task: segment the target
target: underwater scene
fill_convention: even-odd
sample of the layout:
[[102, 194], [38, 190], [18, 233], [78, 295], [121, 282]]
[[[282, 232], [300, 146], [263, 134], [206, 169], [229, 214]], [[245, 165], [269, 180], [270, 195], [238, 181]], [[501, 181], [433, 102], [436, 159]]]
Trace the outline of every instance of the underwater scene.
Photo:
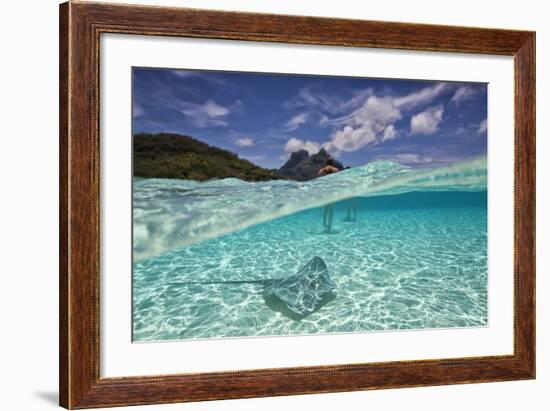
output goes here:
[[487, 83], [477, 83], [237, 72], [135, 67], [132, 71], [132, 221], [132, 341], [139, 342], [393, 331], [488, 326], [487, 270]]
[[[269, 181], [265, 182], [244, 182], [233, 179], [201, 182], [138, 178], [134, 187], [134, 239], [137, 260], [134, 265], [133, 292], [133, 334], [136, 341], [276, 335], [482, 326], [487, 324], [487, 214], [486, 161], [482, 159], [453, 167], [419, 172], [391, 163], [376, 163], [340, 172], [308, 182]], [[159, 256], [149, 257], [146, 250], [154, 250]], [[163, 239], [155, 246], [151, 245], [155, 238]]]

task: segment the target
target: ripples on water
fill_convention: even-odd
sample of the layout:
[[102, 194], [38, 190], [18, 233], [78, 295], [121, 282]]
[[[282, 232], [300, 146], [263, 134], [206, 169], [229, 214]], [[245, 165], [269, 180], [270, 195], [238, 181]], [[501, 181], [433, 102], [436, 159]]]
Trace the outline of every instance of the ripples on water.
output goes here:
[[[271, 182], [270, 190], [265, 189], [267, 183], [245, 183], [233, 180], [203, 183], [166, 180], [144, 180], [138, 183], [134, 204], [140, 224], [154, 236], [170, 232], [171, 239], [157, 239], [154, 249], [163, 250], [157, 256], [135, 260], [133, 276], [133, 333], [135, 341], [305, 334], [319, 333], [482, 326], [487, 324], [487, 244], [486, 169], [478, 164], [440, 172], [413, 172], [395, 164], [385, 162], [384, 172], [373, 172], [361, 183], [360, 176], [342, 173], [338, 179], [320, 179], [307, 183]], [[246, 281], [285, 277], [294, 274], [314, 256], [319, 256], [327, 263], [330, 275], [336, 284], [336, 297], [317, 311], [298, 321], [270, 309], [262, 297], [262, 285], [254, 283], [198, 284], [202, 281]], [[317, 204], [349, 192], [351, 181], [368, 196], [357, 199], [357, 222], [344, 222], [348, 200], [337, 201], [332, 232], [323, 233], [322, 207], [308, 208], [308, 204]], [[244, 204], [243, 213], [252, 222], [268, 214], [273, 217], [260, 223], [225, 220], [222, 225], [227, 233], [216, 236], [206, 235], [222, 215], [237, 215]], [[154, 227], [165, 210], [174, 211], [164, 224], [172, 224], [169, 229]], [[186, 230], [184, 222], [189, 221], [190, 216], [194, 217], [194, 230]], [[293, 193], [306, 193], [298, 200], [288, 196]], [[168, 251], [168, 244], [187, 244]], [[282, 210], [281, 216], [272, 210]]]

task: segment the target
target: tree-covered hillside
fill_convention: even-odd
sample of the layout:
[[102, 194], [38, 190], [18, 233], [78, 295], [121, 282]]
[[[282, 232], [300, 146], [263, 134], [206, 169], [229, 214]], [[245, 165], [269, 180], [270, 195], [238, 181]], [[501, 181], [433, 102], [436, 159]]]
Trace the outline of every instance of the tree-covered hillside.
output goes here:
[[138, 177], [173, 178], [196, 180], [201, 181], [216, 178], [224, 178], [233, 177], [248, 181], [262, 181], [282, 178], [274, 171], [261, 168], [229, 151], [206, 144], [191, 137], [174, 134], [166, 134], [135, 134], [133, 142], [134, 154], [134, 176]]

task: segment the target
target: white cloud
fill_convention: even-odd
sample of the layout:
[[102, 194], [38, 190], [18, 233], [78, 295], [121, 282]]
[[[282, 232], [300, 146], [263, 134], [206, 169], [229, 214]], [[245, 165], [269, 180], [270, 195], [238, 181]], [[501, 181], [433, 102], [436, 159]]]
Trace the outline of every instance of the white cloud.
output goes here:
[[428, 104], [434, 100], [437, 97], [447, 90], [448, 85], [444, 83], [438, 83], [432, 86], [426, 87], [418, 91], [402, 97], [394, 98], [394, 105], [399, 108], [404, 109], [411, 109], [420, 105], [424, 104]]
[[221, 126], [226, 126], [229, 124], [224, 119], [230, 112], [228, 108], [217, 104], [213, 101], [210, 100], [203, 104], [198, 104], [186, 102], [182, 102], [180, 112], [189, 118], [198, 127]]
[[468, 100], [472, 98], [476, 95], [476, 90], [471, 86], [460, 86], [455, 92], [451, 99], [451, 102], [457, 105], [464, 101]]
[[384, 129], [382, 137], [382, 141], [385, 141], [390, 140], [396, 138], [398, 134], [393, 124], [390, 124]]
[[487, 130], [487, 119], [483, 119], [485, 120], [481, 121], [478, 127], [477, 133], [480, 134], [482, 134], [486, 132]]
[[[381, 97], [376, 96], [371, 88], [357, 92], [349, 99], [340, 99], [325, 95], [314, 95], [309, 88], [302, 88], [297, 97], [290, 102], [289, 107], [307, 106], [321, 109], [319, 125], [324, 126], [330, 126], [334, 127], [330, 140], [322, 144], [294, 139], [289, 140], [294, 148], [299, 149], [299, 141], [303, 145], [310, 143], [309, 147], [313, 150], [323, 147], [333, 154], [337, 152], [351, 152], [359, 150], [366, 146], [397, 138], [399, 134], [394, 124], [403, 118], [403, 111], [409, 111], [420, 106], [426, 105], [448, 90], [449, 86], [444, 83], [437, 83], [412, 93], [402, 96], [395, 96], [389, 95]], [[413, 133], [434, 133], [442, 119], [443, 110], [442, 106], [433, 111], [428, 110], [415, 116]], [[293, 126], [297, 127], [304, 118], [296, 116], [287, 123], [287, 127]], [[352, 110], [349, 114], [334, 118], [329, 118], [325, 113], [331, 114], [348, 112]]]
[[382, 97], [370, 96], [362, 107], [353, 113], [352, 123], [353, 122], [360, 125], [370, 122], [377, 126], [384, 126], [378, 128], [384, 129], [387, 124], [392, 123], [402, 118], [401, 113], [396, 107], [392, 98], [390, 97]]
[[328, 117], [329, 116], [323, 115], [320, 117], [319, 124], [321, 126], [325, 126], [329, 124], [330, 122], [330, 121]]
[[134, 118], [140, 117], [140, 116], [144, 115], [144, 110], [142, 106], [136, 101], [134, 101], [133, 106], [133, 113], [132, 113]]
[[[347, 98], [339, 98], [332, 96], [321, 94], [313, 94], [309, 88], [302, 88], [297, 96], [286, 105], [292, 107], [302, 106], [315, 107], [332, 114], [343, 113], [351, 110], [355, 110], [363, 106], [370, 97], [374, 95], [374, 90], [370, 88], [354, 91], [351, 97]], [[403, 109], [411, 109], [423, 104], [428, 104], [448, 89], [447, 83], [436, 83], [435, 85], [426, 87], [416, 92], [404, 96], [394, 97], [387, 96], [396, 108]]]
[[439, 130], [439, 125], [443, 118], [443, 113], [444, 111], [443, 106], [439, 105], [439, 106], [432, 107], [422, 112], [412, 116], [410, 124], [411, 128], [411, 135], [417, 135], [421, 134], [424, 135], [429, 135], [434, 133]]
[[212, 101], [209, 101], [203, 105], [203, 108], [206, 113], [209, 117], [217, 117], [226, 116], [229, 112], [229, 110], [225, 107], [219, 105]]
[[301, 113], [291, 118], [286, 124], [286, 126], [287, 130], [291, 130], [289, 131], [295, 130], [302, 124], [306, 122], [307, 118], [307, 114], [305, 113]]
[[414, 164], [423, 164], [432, 162], [432, 158], [428, 156], [416, 154], [408, 153], [404, 153], [406, 154], [397, 154], [393, 156], [393, 160], [405, 165]]
[[195, 77], [201, 76], [199, 72], [184, 70], [171, 70], [171, 73], [179, 77], [186, 78], [192, 77], [196, 76]]
[[[392, 97], [378, 97], [373, 95], [367, 99], [363, 106], [353, 112], [348, 116], [337, 119], [332, 122], [335, 124], [342, 124], [343, 128], [334, 132], [331, 137], [331, 141], [327, 145], [327, 149], [348, 152], [356, 151], [383, 138], [386, 128], [402, 118], [401, 111], [394, 106]], [[388, 137], [396, 131], [391, 127], [387, 132]]]
[[324, 112], [336, 114], [355, 109], [361, 105], [369, 95], [372, 95], [374, 89], [370, 88], [353, 91], [350, 97], [342, 98], [325, 94], [319, 93], [314, 94], [309, 87], [305, 87], [299, 90], [298, 95], [285, 103], [285, 106], [290, 108], [297, 107], [317, 108]]
[[305, 141], [294, 137], [289, 139], [285, 145], [284, 149], [286, 153], [290, 153], [304, 149], [310, 154], [315, 154], [321, 149], [322, 145], [320, 143], [309, 141]]
[[226, 84], [225, 80], [219, 76], [211, 72], [206, 71], [184, 70], [171, 70], [171, 73], [179, 77], [184, 78], [199, 78], [206, 81], [218, 84]]
[[254, 145], [254, 142], [252, 138], [246, 137], [242, 137], [244, 138], [238, 138], [235, 143], [237, 146], [244, 147], [250, 147]]
[[331, 140], [327, 145], [327, 150], [332, 151], [335, 149], [339, 151], [347, 152], [351, 152], [359, 150], [367, 145], [376, 141], [376, 135], [372, 128], [367, 125], [356, 128], [347, 125], [342, 129], [337, 131], [331, 136]]
[[356, 151], [370, 144], [374, 144], [396, 138], [398, 134], [394, 124], [403, 117], [402, 111], [411, 109], [431, 102], [445, 91], [448, 86], [442, 82], [426, 87], [416, 92], [403, 96], [390, 96], [378, 97], [374, 95], [369, 95], [361, 106], [350, 114], [336, 119], [323, 121], [335, 125], [343, 126], [334, 132], [326, 146], [329, 151], [337, 150], [347, 152]]

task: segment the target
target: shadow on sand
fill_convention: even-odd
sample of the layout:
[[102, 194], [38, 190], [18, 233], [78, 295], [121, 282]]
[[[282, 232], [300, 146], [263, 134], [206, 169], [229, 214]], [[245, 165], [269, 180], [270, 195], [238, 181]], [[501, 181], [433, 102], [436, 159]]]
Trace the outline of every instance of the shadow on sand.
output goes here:
[[280, 313], [284, 316], [295, 321], [299, 321], [313, 313], [318, 311], [324, 306], [336, 298], [336, 294], [332, 291], [325, 294], [318, 304], [316, 308], [313, 312], [306, 315], [301, 315], [293, 311], [287, 307], [285, 303], [275, 296], [271, 295], [268, 296], [264, 295], [264, 300], [266, 305], [272, 310]]

